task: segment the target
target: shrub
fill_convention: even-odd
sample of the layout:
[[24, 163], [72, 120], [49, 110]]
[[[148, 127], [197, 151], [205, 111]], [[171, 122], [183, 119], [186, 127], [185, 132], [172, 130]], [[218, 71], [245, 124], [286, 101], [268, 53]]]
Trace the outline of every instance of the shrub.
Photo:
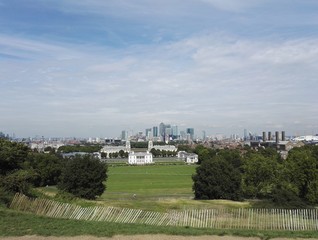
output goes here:
[[107, 178], [107, 165], [97, 159], [87, 155], [83, 156], [77, 155], [74, 159], [69, 159], [65, 167], [62, 172], [61, 176], [61, 180], [58, 185], [58, 188], [63, 191], [73, 194], [75, 196], [88, 199], [95, 199], [103, 193], [106, 188], [103, 183]]

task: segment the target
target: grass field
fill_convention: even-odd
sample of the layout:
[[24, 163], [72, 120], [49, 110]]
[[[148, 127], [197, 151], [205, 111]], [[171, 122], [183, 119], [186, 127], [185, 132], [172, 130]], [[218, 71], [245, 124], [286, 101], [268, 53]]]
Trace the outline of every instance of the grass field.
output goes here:
[[[195, 166], [181, 165], [152, 165], [150, 166], [127, 166], [109, 167], [108, 178], [106, 183], [107, 189], [103, 195], [98, 199], [98, 203], [104, 205], [123, 207], [154, 211], [168, 211], [171, 209], [180, 209], [225, 208], [242, 208], [251, 206], [249, 202], [236, 202], [224, 200], [193, 200], [192, 183], [191, 177], [195, 170]], [[93, 222], [59, 219], [54, 219], [32, 215], [27, 213], [20, 213], [0, 206], [0, 236], [33, 235], [73, 236], [80, 235], [109, 236], [120, 234], [160, 234], [193, 235], [224, 235], [247, 236], [257, 236], [262, 239], [266, 239], [274, 237], [318, 237], [317, 232], [307, 231], [298, 232], [270, 231], [234, 230], [199, 229], [188, 227], [166, 227], [131, 224]], [[53, 196], [58, 192], [55, 186], [43, 188], [39, 189], [49, 196]], [[96, 202], [90, 202], [78, 200], [85, 204], [96, 204]]]
[[165, 211], [171, 209], [196, 208], [196, 209], [205, 208], [217, 208], [225, 205], [228, 207], [244, 207], [249, 206], [249, 203], [236, 203], [232, 201], [224, 201], [220, 200], [208, 201], [197, 201], [193, 200], [194, 195], [192, 189], [193, 182], [191, 177], [195, 172], [196, 165], [149, 165], [145, 166], [135, 166], [109, 167], [109, 178], [106, 183], [107, 189], [103, 195], [98, 199], [107, 205], [155, 211]]
[[[108, 171], [108, 179], [106, 183], [107, 188], [103, 195], [97, 199], [100, 204], [109, 206], [147, 210], [156, 211], [165, 211], [173, 209], [178, 209], [182, 210], [186, 208], [188, 209], [217, 208], [228, 207], [235, 208], [250, 207], [249, 202], [236, 202], [224, 200], [193, 200], [194, 195], [192, 189], [193, 182], [191, 177], [195, 172], [196, 165], [176, 165], [158, 165], [136, 166], [122, 166], [110, 165]], [[53, 196], [57, 193], [57, 189], [53, 187], [40, 188], [46, 195]]]
[[[125, 199], [125, 200], [134, 198], [143, 199], [152, 199], [157, 200], [161, 198], [193, 198], [191, 175], [195, 172], [195, 166], [181, 165], [168, 165], [166, 166], [154, 165], [146, 166], [137, 166], [115, 167], [109, 167], [109, 177], [107, 183], [107, 191], [102, 195], [102, 199]], [[133, 197], [134, 193], [136, 197]]]
[[179, 227], [171, 227], [167, 226], [163, 227], [155, 226], [132, 224], [124, 224], [107, 222], [83, 221], [51, 218], [38, 216], [28, 213], [23, 213], [4, 208], [0, 206], [0, 236], [15, 236], [30, 235], [53, 236], [70, 236], [89, 235], [101, 237], [103, 236], [124, 235], [147, 234], [160, 234], [192, 236], [209, 235], [229, 235], [250, 237], [255, 236], [261, 239], [267, 239], [276, 237], [297, 238], [311, 238], [318, 237], [318, 233], [315, 231], [264, 231], [229, 229], [220, 230], [203, 228]]

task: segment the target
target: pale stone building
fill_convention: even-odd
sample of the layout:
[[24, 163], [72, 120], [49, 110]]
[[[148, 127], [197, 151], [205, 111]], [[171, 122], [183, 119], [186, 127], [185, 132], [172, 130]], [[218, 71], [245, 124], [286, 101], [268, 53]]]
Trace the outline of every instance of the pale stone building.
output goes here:
[[150, 141], [148, 143], [148, 151], [149, 151], [154, 148], [154, 149], [159, 150], [172, 151], [176, 152], [177, 150], [177, 148], [173, 145], [153, 145], [153, 143], [154, 142]]
[[130, 152], [128, 158], [128, 164], [135, 165], [139, 165], [152, 164], [153, 162], [153, 156], [150, 152], [146, 151], [148, 152]]
[[106, 157], [108, 158], [110, 153], [117, 153], [122, 150], [129, 153], [131, 150], [131, 148], [130, 141], [126, 141], [126, 145], [124, 146], [105, 146], [99, 151], [105, 153], [106, 153]]
[[197, 163], [198, 161], [198, 155], [194, 153], [188, 153], [184, 151], [179, 151], [177, 156], [178, 158], [183, 160], [187, 163], [190, 164]]

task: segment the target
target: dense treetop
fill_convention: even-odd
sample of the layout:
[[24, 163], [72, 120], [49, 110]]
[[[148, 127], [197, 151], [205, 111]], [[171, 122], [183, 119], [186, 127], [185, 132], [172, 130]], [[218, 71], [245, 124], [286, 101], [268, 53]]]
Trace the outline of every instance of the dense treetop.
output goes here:
[[[254, 150], [249, 149], [233, 150], [226, 149], [222, 150], [214, 150], [201, 146], [197, 146], [195, 150], [199, 156], [199, 160], [201, 164], [198, 168], [196, 173], [193, 177], [194, 183], [193, 188], [196, 199], [220, 199], [226, 197], [230, 199], [237, 199], [241, 198], [250, 199], [267, 199], [275, 202], [278, 206], [301, 207], [307, 204], [312, 205], [318, 204], [318, 146], [307, 146], [291, 149], [286, 160], [281, 159], [275, 148], [269, 148], [265, 149], [261, 148]], [[236, 186], [238, 191], [234, 191], [233, 184], [237, 184]], [[231, 182], [226, 180], [231, 178]]]

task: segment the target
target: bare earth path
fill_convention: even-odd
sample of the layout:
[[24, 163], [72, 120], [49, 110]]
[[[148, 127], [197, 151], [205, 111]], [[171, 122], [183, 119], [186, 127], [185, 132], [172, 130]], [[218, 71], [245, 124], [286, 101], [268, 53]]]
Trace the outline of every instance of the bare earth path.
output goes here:
[[[259, 240], [261, 239], [256, 237], [250, 238], [239, 237], [229, 236], [182, 236], [162, 235], [142, 235], [124, 236], [120, 235], [109, 238], [105, 237], [82, 236], [66, 237], [55, 237], [51, 236], [47, 237], [40, 236], [36, 236], [32, 236], [10, 237], [0, 237], [0, 240]], [[275, 238], [275, 240], [286, 240], [289, 238]], [[295, 240], [300, 240], [303, 238], [292, 238]], [[318, 240], [318, 239], [314, 238], [311, 238], [311, 240]]]

